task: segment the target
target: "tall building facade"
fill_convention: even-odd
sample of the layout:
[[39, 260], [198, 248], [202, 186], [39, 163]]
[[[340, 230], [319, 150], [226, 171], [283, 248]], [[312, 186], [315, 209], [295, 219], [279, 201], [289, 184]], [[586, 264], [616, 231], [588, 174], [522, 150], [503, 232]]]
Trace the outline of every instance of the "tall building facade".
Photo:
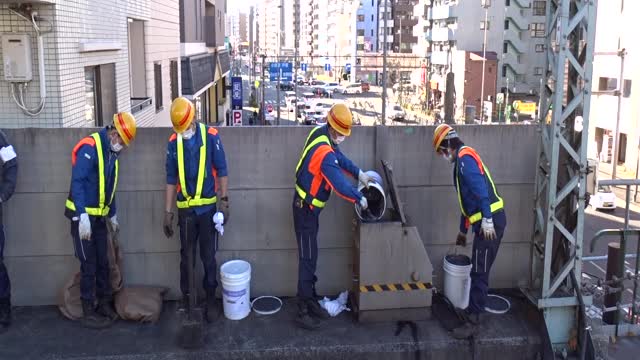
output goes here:
[[378, 49], [382, 51], [383, 47], [385, 28], [384, 18], [387, 17], [386, 27], [387, 41], [387, 50], [399, 53], [412, 53], [414, 48], [418, 43], [418, 37], [414, 35], [414, 28], [417, 24], [418, 20], [414, 13], [414, 7], [418, 2], [418, 0], [387, 0], [386, 5], [384, 0], [379, 0], [378, 21]]
[[377, 52], [378, 46], [378, 4], [379, 0], [362, 0], [358, 8], [357, 13], [357, 52], [372, 53]]

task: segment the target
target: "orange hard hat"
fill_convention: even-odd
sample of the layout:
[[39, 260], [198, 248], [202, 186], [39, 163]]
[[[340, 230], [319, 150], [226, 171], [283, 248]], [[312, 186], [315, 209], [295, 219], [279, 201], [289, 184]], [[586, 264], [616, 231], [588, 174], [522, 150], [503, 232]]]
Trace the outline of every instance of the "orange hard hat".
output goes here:
[[353, 120], [351, 112], [349, 108], [345, 104], [341, 103], [337, 103], [332, 106], [327, 115], [327, 120], [330, 126], [335, 130], [342, 135], [346, 136], [350, 136], [351, 132], [352, 124]]
[[433, 148], [437, 153], [440, 149], [441, 145], [443, 141], [448, 139], [457, 138], [458, 136], [456, 132], [450, 125], [446, 124], [439, 124], [434, 131], [433, 140]]
[[137, 130], [136, 122], [135, 118], [131, 113], [127, 112], [119, 112], [113, 116], [113, 123], [119, 135], [122, 139], [124, 143], [128, 146], [133, 139], [135, 138]]
[[188, 129], [192, 122], [194, 117], [195, 110], [192, 102], [184, 97], [177, 97], [172, 103], [170, 111], [170, 115], [174, 130], [178, 133], [181, 133], [187, 129]]

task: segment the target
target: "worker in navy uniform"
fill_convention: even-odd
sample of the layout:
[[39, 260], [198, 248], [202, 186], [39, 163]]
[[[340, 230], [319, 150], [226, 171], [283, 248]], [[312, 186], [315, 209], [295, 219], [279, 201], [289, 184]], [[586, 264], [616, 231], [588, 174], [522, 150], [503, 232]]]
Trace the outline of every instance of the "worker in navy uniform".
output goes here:
[[17, 160], [17, 155], [13, 147], [9, 142], [4, 132], [0, 131], [0, 162], [2, 165], [2, 169], [0, 173], [0, 333], [6, 331], [10, 325], [11, 319], [11, 311], [10, 294], [11, 286], [6, 267], [3, 258], [4, 254], [5, 234], [3, 224], [3, 218], [2, 214], [3, 206], [12, 196], [16, 186], [18, 165]]

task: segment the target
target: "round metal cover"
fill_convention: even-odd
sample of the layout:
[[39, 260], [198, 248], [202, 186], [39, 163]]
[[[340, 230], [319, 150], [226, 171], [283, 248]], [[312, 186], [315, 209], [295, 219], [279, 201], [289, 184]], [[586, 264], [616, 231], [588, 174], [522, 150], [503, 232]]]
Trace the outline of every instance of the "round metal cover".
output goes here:
[[510, 308], [511, 304], [506, 298], [493, 294], [488, 294], [485, 304], [485, 311], [496, 314], [504, 314], [508, 312]]
[[282, 301], [278, 297], [272, 296], [262, 296], [253, 300], [251, 304], [253, 311], [259, 314], [264, 315], [269, 315], [277, 313], [281, 309], [282, 305]]

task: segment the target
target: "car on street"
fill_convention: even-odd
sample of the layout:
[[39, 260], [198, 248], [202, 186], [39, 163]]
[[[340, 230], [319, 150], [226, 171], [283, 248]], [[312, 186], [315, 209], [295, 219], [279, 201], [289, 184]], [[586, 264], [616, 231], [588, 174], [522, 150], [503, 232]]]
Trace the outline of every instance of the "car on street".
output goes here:
[[314, 93], [316, 97], [326, 98], [330, 98], [331, 97], [331, 93], [325, 88], [321, 86], [316, 86], [318, 87], [313, 87], [311, 91], [312, 92]]
[[293, 91], [294, 89], [294, 83], [289, 81], [283, 82], [281, 81], [279, 85], [280, 90], [287, 91]]
[[338, 92], [339, 92], [345, 95], [350, 94], [358, 94], [362, 93], [362, 85], [359, 83], [353, 83], [346, 86], [342, 86], [338, 88]]
[[310, 92], [305, 92], [301, 95], [305, 102], [307, 102], [307, 103], [312, 100], [316, 97], [314, 93]]
[[361, 88], [363, 93], [366, 92], [370, 91], [370, 84], [367, 82], [361, 82]]
[[314, 116], [316, 112], [310, 109], [306, 109], [302, 111], [302, 113], [301, 118], [304, 125], [315, 125], [315, 120]]
[[319, 101], [312, 101], [308, 103], [310, 109], [314, 111], [328, 111], [330, 108], [331, 106], [332, 105], [327, 103]]
[[609, 186], [598, 186], [596, 194], [590, 196], [589, 204], [593, 209], [598, 210], [616, 210], [616, 198], [615, 194]]
[[265, 120], [268, 126], [269, 125], [273, 125], [275, 122], [275, 116], [270, 113], [266, 112], [268, 113], [265, 113]]
[[393, 105], [390, 112], [389, 113], [389, 119], [395, 121], [404, 121], [406, 118], [406, 113], [403, 108], [400, 105], [396, 104], [394, 105]]
[[336, 82], [330, 82], [326, 84], [325, 84], [324, 88], [330, 93], [337, 92], [335, 91], [339, 88], [340, 84]]
[[309, 83], [309, 85], [314, 86], [324, 86], [326, 83], [323, 81], [315, 79], [312, 79]]

